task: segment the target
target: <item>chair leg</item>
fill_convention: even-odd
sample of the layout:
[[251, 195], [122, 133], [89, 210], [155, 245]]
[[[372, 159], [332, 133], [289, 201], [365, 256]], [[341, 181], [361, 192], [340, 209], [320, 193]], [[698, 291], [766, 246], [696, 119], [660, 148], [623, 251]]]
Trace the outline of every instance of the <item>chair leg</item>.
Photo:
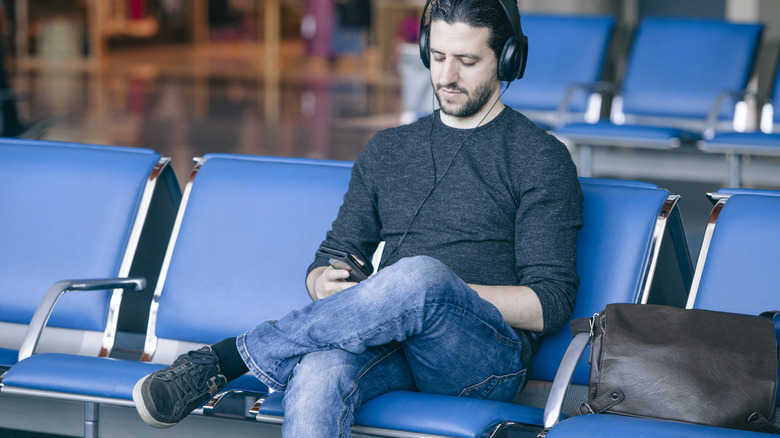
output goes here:
[[729, 153], [727, 156], [729, 167], [729, 186], [735, 188], [741, 187], [741, 155], [736, 153]]
[[98, 438], [99, 419], [98, 421], [99, 411], [99, 405], [96, 403], [87, 402], [84, 406], [85, 407], [84, 416], [84, 438]]

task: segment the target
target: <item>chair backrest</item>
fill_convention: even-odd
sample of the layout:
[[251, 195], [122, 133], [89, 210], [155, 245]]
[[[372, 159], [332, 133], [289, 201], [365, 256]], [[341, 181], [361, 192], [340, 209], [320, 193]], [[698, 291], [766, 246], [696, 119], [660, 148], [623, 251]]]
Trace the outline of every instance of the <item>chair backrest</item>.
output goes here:
[[763, 189], [749, 188], [740, 188], [725, 188], [719, 189], [716, 195], [708, 194], [708, 196], [714, 196], [718, 198], [721, 197], [717, 195], [728, 196], [738, 194], [750, 194], [757, 195], [776, 196], [780, 196], [780, 191], [776, 190]]
[[179, 354], [195, 345], [213, 343], [245, 332], [264, 320], [275, 319], [310, 302], [305, 286], [306, 270], [337, 213], [347, 189], [351, 173], [351, 163], [308, 159], [257, 157], [223, 154], [205, 156], [196, 167], [187, 186], [153, 302], [144, 357], [160, 363], [169, 363]]
[[780, 217], [780, 196], [763, 194], [734, 194], [717, 202], [712, 211], [705, 234], [687, 307], [750, 314], [755, 314], [780, 308], [780, 295], [778, 287], [780, 283], [780, 271], [777, 260], [780, 256], [780, 227], [777, 222]]
[[[572, 87], [577, 84], [591, 86], [600, 80], [607, 56], [615, 21], [612, 16], [585, 16], [530, 14], [523, 14], [522, 19], [522, 27], [530, 42], [529, 62], [522, 80], [513, 82], [502, 96], [502, 102], [536, 120], [537, 116], [547, 115], [543, 121], [549, 121], [563, 102]], [[584, 87], [574, 92], [570, 97], [567, 112], [583, 114], [586, 110], [591, 89]]]
[[[763, 28], [761, 24], [732, 23], [720, 20], [676, 18], [648, 18], [641, 23], [636, 33], [621, 86], [621, 94], [613, 106], [612, 122], [637, 122], [644, 117], [655, 118], [706, 120], [722, 92], [737, 92], [745, 89], [752, 74]], [[733, 119], [735, 99], [727, 97], [719, 107], [718, 119], [724, 120]]]
[[[27, 326], [43, 296], [54, 283], [63, 280], [125, 277], [130, 273], [141, 233], [157, 180], [170, 161], [147, 149], [76, 144], [31, 140], [4, 140], [0, 141], [0, 303], [0, 346], [11, 350], [18, 349]], [[118, 291], [68, 293], [54, 307], [38, 350], [94, 355], [111, 352], [122, 293]]]
[[[580, 280], [575, 306], [571, 318], [589, 317], [603, 310], [607, 304], [617, 302], [641, 302], [646, 301], [652, 279], [654, 262], [658, 254], [658, 244], [666, 225], [664, 219], [675, 206], [677, 198], [665, 190], [648, 183], [590, 178], [580, 178], [584, 199], [583, 226], [578, 235], [578, 256], [577, 263]], [[568, 325], [556, 335], [545, 337], [539, 351], [534, 358], [531, 374], [531, 379], [552, 382], [562, 357], [571, 340]], [[573, 384], [588, 385], [588, 356], [584, 353], [573, 379]]]

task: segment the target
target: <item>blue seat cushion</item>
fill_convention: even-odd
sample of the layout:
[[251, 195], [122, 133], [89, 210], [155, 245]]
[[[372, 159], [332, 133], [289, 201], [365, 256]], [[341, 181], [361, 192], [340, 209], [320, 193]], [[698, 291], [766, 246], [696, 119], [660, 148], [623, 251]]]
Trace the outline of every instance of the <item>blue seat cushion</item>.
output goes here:
[[[132, 400], [132, 389], [136, 382], [145, 376], [165, 367], [166, 365], [153, 363], [51, 353], [45, 353], [32, 356], [18, 363], [9, 370], [2, 383], [6, 386], [89, 396], [126, 400]], [[239, 389], [261, 393], [267, 393], [267, 387], [254, 377], [246, 375], [231, 382], [225, 389]]]
[[735, 438], [755, 438], [770, 434], [740, 430], [722, 428], [667, 421], [646, 419], [606, 414], [579, 416], [564, 420], [552, 428], [545, 437], [550, 438], [577, 437], [589, 438], [602, 437], [606, 438], [625, 437], [640, 438], [644, 437], [651, 438], [663, 437], [668, 438], [710, 438], [714, 437]]
[[780, 133], [775, 133], [769, 134], [761, 132], [740, 133], [734, 132], [729, 132], [716, 135], [710, 140], [700, 143], [699, 148], [708, 152], [731, 152], [747, 154], [766, 155], [780, 155]]
[[[370, 427], [440, 435], [452, 437], [479, 437], [485, 429], [507, 420], [532, 425], [541, 425], [543, 421], [543, 409], [501, 402], [404, 391], [391, 391], [368, 401], [355, 413], [355, 425]], [[276, 392], [270, 394], [259, 410], [260, 414], [272, 416], [283, 416], [284, 412], [281, 402], [284, 394]]]
[[569, 138], [576, 143], [613, 146], [629, 146], [651, 148], [678, 148], [682, 142], [694, 142], [700, 140], [701, 136], [694, 132], [672, 127], [637, 125], [619, 125], [607, 122], [601, 122], [596, 124], [582, 123], [567, 124], [554, 132], [557, 136]]

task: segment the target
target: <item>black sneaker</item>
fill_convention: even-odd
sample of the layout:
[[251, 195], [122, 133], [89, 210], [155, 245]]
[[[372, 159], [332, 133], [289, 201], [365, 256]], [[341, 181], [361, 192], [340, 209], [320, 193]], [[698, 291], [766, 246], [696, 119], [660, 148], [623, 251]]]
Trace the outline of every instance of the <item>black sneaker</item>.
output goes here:
[[198, 350], [182, 355], [170, 366], [146, 376], [137, 382], [133, 390], [133, 398], [136, 408], [144, 422], [156, 428], [165, 428], [175, 425], [194, 410], [207, 401], [226, 385], [227, 380], [220, 370], [218, 363], [218, 357], [208, 345]]

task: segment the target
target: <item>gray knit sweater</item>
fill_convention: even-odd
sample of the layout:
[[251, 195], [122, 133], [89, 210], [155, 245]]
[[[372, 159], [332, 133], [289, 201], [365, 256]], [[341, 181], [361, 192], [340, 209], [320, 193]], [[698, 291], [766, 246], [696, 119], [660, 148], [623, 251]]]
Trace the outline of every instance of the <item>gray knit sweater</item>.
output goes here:
[[[526, 285], [535, 291], [543, 307], [544, 334], [555, 333], [567, 321], [573, 307], [578, 278], [576, 271], [576, 234], [581, 224], [582, 198], [575, 167], [565, 146], [513, 109], [505, 108], [495, 119], [473, 131], [451, 128], [441, 123], [437, 112], [412, 124], [381, 131], [371, 139], [355, 162], [349, 187], [342, 206], [325, 241], [328, 245], [348, 251], [368, 262], [379, 241], [387, 242], [380, 266], [388, 266], [402, 258], [417, 255], [432, 256], [447, 265], [467, 283], [490, 285]], [[538, 347], [519, 331], [524, 341], [534, 350]], [[326, 264], [317, 258], [308, 270]], [[408, 234], [399, 248], [399, 241], [408, 227]], [[425, 201], [435, 182], [441, 180]]]

